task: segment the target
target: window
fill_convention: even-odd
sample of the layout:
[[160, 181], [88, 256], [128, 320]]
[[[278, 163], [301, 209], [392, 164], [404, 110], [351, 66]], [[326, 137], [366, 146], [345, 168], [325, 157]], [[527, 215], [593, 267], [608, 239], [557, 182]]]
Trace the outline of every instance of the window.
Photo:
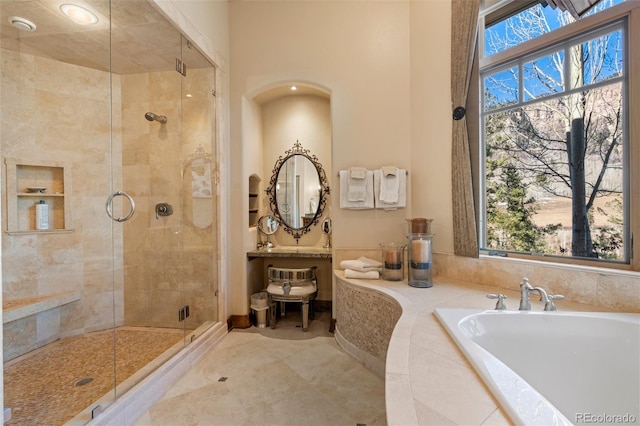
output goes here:
[[[601, 14], [602, 18], [575, 22], [565, 13], [536, 4], [485, 28], [479, 46], [483, 47], [480, 64], [480, 192], [480, 246], [491, 253], [521, 253], [627, 264], [632, 260], [630, 205], [630, 157], [627, 41], [633, 33], [626, 15], [618, 13]], [[595, 14], [621, 1], [604, 0], [589, 14]], [[638, 6], [624, 5], [626, 11]]]

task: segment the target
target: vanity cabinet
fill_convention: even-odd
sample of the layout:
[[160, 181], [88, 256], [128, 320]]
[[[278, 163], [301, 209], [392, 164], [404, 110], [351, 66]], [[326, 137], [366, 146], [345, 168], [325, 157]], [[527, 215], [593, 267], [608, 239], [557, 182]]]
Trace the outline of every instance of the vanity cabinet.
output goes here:
[[[5, 159], [6, 173], [7, 217], [7, 232], [11, 234], [28, 233], [43, 233], [70, 232], [71, 220], [68, 195], [71, 191], [71, 165], [64, 162], [42, 162], [33, 160]], [[36, 205], [43, 199], [48, 206], [48, 214], [49, 230], [36, 230]]]
[[247, 253], [248, 264], [247, 276], [249, 281], [248, 288], [251, 293], [266, 289], [268, 282], [268, 266], [283, 268], [302, 268], [317, 267], [316, 275], [318, 284], [318, 294], [315, 306], [330, 307], [332, 299], [332, 250], [319, 247], [276, 247], [270, 250], [255, 250]]

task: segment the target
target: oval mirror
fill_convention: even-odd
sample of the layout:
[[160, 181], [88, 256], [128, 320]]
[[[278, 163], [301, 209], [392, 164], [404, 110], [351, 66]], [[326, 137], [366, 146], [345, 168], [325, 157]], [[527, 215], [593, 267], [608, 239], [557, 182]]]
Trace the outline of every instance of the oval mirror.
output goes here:
[[316, 225], [323, 212], [327, 202], [327, 196], [330, 192], [325, 173], [320, 163], [315, 155], [311, 155], [308, 150], [304, 149], [297, 140], [292, 149], [286, 151], [284, 155], [279, 157], [274, 167], [269, 187], [266, 191], [269, 197], [271, 210], [286, 231], [298, 241], [301, 236], [309, 232], [311, 226]]

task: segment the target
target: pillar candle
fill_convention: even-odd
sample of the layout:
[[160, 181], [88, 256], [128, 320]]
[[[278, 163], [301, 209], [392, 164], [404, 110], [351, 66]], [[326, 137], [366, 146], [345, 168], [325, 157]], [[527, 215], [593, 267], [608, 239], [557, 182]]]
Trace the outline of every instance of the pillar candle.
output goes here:
[[428, 240], [411, 240], [412, 248], [412, 261], [419, 263], [430, 263], [430, 248]]
[[396, 264], [401, 263], [401, 256], [399, 251], [397, 250], [385, 250], [385, 263], [392, 264]]

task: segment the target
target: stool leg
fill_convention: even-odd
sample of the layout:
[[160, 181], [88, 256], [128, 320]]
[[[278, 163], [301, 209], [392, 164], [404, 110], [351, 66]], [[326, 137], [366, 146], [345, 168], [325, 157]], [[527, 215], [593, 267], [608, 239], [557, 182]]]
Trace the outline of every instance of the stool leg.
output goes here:
[[302, 304], [302, 318], [303, 326], [302, 324], [303, 331], [308, 331], [309, 317], [309, 301], [303, 301]]
[[280, 304], [280, 309], [281, 315], [279, 316], [284, 317], [285, 315], [285, 302], [281, 301]]
[[271, 302], [269, 308], [270, 324], [270, 328], [274, 329], [276, 324], [276, 304], [275, 302]]

